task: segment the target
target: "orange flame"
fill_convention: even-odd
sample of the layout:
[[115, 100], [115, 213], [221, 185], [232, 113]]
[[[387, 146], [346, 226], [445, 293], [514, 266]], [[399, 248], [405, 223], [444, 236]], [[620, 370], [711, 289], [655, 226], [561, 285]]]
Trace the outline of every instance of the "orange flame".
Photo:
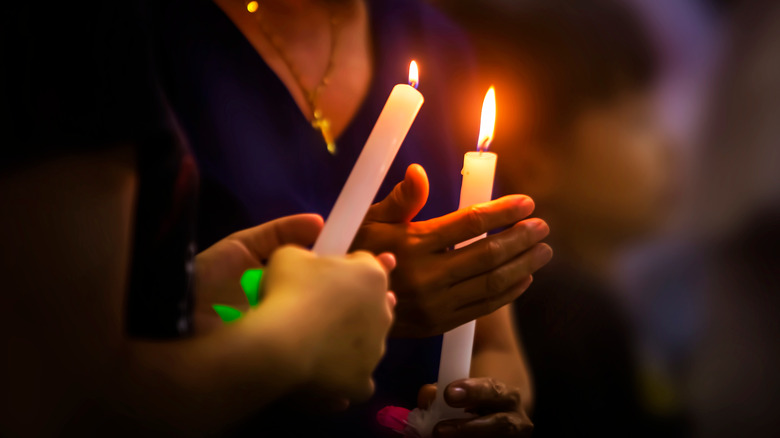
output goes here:
[[412, 87], [417, 88], [419, 84], [419, 78], [418, 67], [416, 61], [412, 60], [410, 64], [409, 73], [409, 78], [408, 82]]
[[477, 148], [480, 151], [486, 151], [490, 145], [493, 139], [496, 115], [496, 105], [495, 90], [492, 85], [487, 92], [483, 102], [479, 136]]

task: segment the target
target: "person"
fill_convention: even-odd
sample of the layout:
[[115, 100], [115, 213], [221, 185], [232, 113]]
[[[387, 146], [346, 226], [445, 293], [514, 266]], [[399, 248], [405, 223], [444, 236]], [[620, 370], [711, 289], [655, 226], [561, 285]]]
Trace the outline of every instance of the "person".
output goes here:
[[780, 4], [767, 1], [711, 1], [706, 3], [724, 26], [726, 39], [704, 126], [699, 138], [690, 199], [685, 199], [691, 207], [680, 227], [647, 261], [634, 280], [647, 305], [656, 311], [646, 319], [647, 329], [681, 395], [682, 403], [690, 413], [693, 436], [722, 437], [741, 435], [756, 437], [774, 437], [780, 425], [777, 413], [780, 380], [773, 372], [780, 364], [780, 356], [776, 343], [780, 330], [777, 317], [780, 310], [780, 260], [778, 254], [780, 211], [780, 181], [778, 171], [777, 141], [780, 136], [777, 123], [780, 66], [776, 54], [780, 45]]
[[[415, 58], [421, 67], [420, 89], [426, 101], [391, 168], [352, 248], [394, 253], [399, 261], [390, 281], [398, 301], [388, 352], [376, 372], [377, 394], [368, 404], [340, 418], [302, 421], [277, 413], [264, 416], [263, 428], [276, 436], [380, 436], [384, 433], [375, 422], [376, 411], [387, 405], [415, 407], [419, 388], [436, 380], [441, 333], [480, 316], [472, 375], [505, 381], [508, 395], [530, 403], [530, 388], [505, 305], [527, 290], [531, 274], [551, 258], [551, 248], [540, 242], [550, 230], [541, 219], [528, 219], [534, 204], [527, 196], [509, 196], [469, 209], [456, 211], [461, 161], [459, 150], [472, 147], [478, 129], [480, 92], [475, 91], [471, 57], [464, 35], [439, 13], [421, 1], [312, 0], [247, 2], [241, 0], [195, 1], [168, 0], [155, 4], [157, 57], [164, 74], [163, 86], [201, 165], [204, 197], [199, 209], [199, 245], [208, 246], [219, 236], [280, 216], [304, 212], [329, 213], [393, 85], [407, 81], [408, 64]], [[507, 229], [466, 248], [447, 251], [456, 243], [503, 226]], [[502, 411], [518, 419], [526, 409], [517, 403]]]
[[[231, 234], [195, 256], [192, 236], [198, 172], [155, 80], [136, 3], [16, 6], [8, 12], [15, 22], [3, 27], [3, 57], [8, 67], [2, 87], [3, 127], [7, 154], [0, 163], [0, 236], [0, 270], [3, 280], [0, 330], [2, 391], [0, 398], [0, 436], [19, 436], [215, 434], [249, 414], [303, 388], [328, 400], [333, 408], [369, 397], [373, 390], [371, 374], [382, 354], [395, 299], [388, 291], [387, 272], [396, 264], [392, 255], [357, 252], [344, 257], [317, 257], [300, 247], [311, 244], [324, 223], [318, 215], [288, 216]], [[209, 306], [238, 287], [242, 271], [265, 265], [262, 303], [234, 324], [192, 327], [212, 312]]]
[[557, 232], [550, 240], [556, 249], [556, 261], [535, 275], [535, 287], [516, 301], [514, 308], [520, 334], [530, 364], [536, 396], [533, 415], [536, 436], [649, 435], [679, 433], [679, 419], [655, 418], [647, 413], [639, 385], [641, 376], [632, 336], [632, 325], [612, 280], [620, 252], [658, 231], [671, 207], [673, 174], [669, 140], [654, 111], [655, 52], [637, 17], [626, 6], [614, 1], [565, 2], [544, 0], [509, 4], [505, 2], [480, 3], [479, 12], [468, 2], [441, 2], [442, 6], [467, 27], [483, 50], [487, 74], [503, 92], [498, 103], [513, 122], [498, 120], [496, 143], [507, 140], [518, 146], [502, 154], [498, 174], [508, 191], [527, 193], [537, 201], [537, 210]]

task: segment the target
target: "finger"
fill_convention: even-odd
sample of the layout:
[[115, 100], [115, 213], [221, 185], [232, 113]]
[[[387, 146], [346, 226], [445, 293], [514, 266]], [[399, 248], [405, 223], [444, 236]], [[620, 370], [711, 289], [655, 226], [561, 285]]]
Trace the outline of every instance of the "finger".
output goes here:
[[[397, 299], [393, 291], [388, 291], [386, 294], [386, 320], [387, 322], [385, 331], [382, 337], [386, 339], [389, 332], [395, 319], [395, 307], [397, 304]], [[386, 347], [386, 345], [383, 341], [382, 345], [381, 356], [384, 356]]]
[[491, 300], [503, 294], [509, 289], [520, 283], [550, 261], [553, 254], [552, 249], [546, 243], [537, 243], [532, 248], [497, 268], [454, 285], [449, 293], [453, 303], [460, 303], [466, 305], [485, 300]]
[[519, 409], [521, 401], [521, 394], [517, 388], [508, 386], [503, 382], [487, 377], [460, 379], [448, 385], [444, 393], [444, 397], [447, 404], [453, 407], [465, 408], [472, 412], [492, 412], [515, 411]]
[[478, 438], [489, 437], [494, 438], [513, 437], [530, 437], [533, 430], [533, 424], [524, 414], [517, 412], [500, 412], [472, 419], [447, 420], [440, 422], [435, 426], [433, 434], [434, 438]]
[[377, 259], [380, 263], [385, 269], [388, 274], [395, 268], [396, 264], [396, 259], [393, 253], [386, 252], [381, 254], [377, 256]]
[[395, 186], [391, 193], [383, 200], [378, 203], [371, 206], [364, 221], [385, 222], [389, 223], [404, 222], [409, 222], [416, 216], [425, 204], [427, 200], [429, 192], [429, 185], [427, 176], [423, 168], [417, 164], [412, 164], [407, 168], [404, 180]]
[[327, 406], [330, 412], [340, 412], [344, 411], [348, 409], [350, 405], [349, 399], [343, 398], [337, 398], [330, 401]]
[[444, 260], [442, 265], [444, 272], [449, 273], [449, 278], [443, 275], [440, 280], [447, 283], [440, 286], [451, 284], [492, 270], [512, 260], [548, 235], [550, 230], [547, 224], [542, 219], [530, 219], [521, 222], [509, 229], [495, 235], [489, 236], [468, 246], [453, 251], [449, 251], [442, 256]]
[[397, 304], [397, 300], [396, 296], [392, 291], [388, 291], [387, 294], [387, 302], [390, 309], [391, 310], [393, 310]]
[[347, 396], [351, 403], [359, 403], [367, 401], [373, 394], [375, 389], [375, 384], [372, 377], [362, 384], [356, 386]]
[[504, 292], [494, 296], [478, 299], [460, 307], [451, 312], [451, 320], [444, 330], [448, 330], [468, 322], [490, 314], [520, 297], [528, 288], [534, 279], [529, 275], [513, 286], [508, 289]]
[[501, 227], [510, 226], [530, 215], [534, 208], [534, 204], [530, 197], [522, 195], [509, 195], [496, 200], [461, 209], [447, 215], [429, 220], [423, 223], [427, 230], [429, 239], [426, 243], [430, 251], [439, 251]]
[[431, 405], [435, 399], [436, 395], [437, 388], [436, 384], [427, 384], [422, 386], [418, 393], [417, 406], [422, 409], [428, 409]]
[[[472, 302], [465, 304], [460, 304], [463, 300], [449, 300], [455, 302], [444, 308], [443, 313], [447, 316], [427, 326], [421, 331], [418, 327], [414, 327], [402, 317], [398, 319], [393, 329], [395, 336], [435, 336], [491, 313], [520, 297], [528, 288], [533, 280], [532, 276], [528, 276], [502, 294], [486, 299], [480, 299], [478, 295], [469, 290], [467, 285], [463, 288], [467, 290], [466, 295], [477, 298]], [[461, 290], [457, 293], [464, 294]]]
[[259, 260], [267, 259], [274, 250], [283, 245], [292, 244], [306, 247], [314, 243], [324, 224], [322, 217], [315, 214], [300, 214], [280, 218], [233, 234], [227, 238], [239, 240]]
[[[371, 266], [376, 267], [382, 271], [383, 275], [387, 276], [388, 272], [386, 267], [384, 263], [389, 261], [385, 259], [387, 258], [381, 259], [368, 251], [360, 250], [351, 252], [346, 255], [346, 259], [356, 263], [366, 264]], [[338, 255], [334, 257], [339, 258]]]

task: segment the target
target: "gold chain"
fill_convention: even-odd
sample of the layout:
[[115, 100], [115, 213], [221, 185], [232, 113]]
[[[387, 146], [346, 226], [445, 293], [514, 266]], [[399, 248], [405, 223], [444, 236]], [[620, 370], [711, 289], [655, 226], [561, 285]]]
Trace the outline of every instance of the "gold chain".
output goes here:
[[325, 118], [317, 103], [322, 92], [329, 83], [331, 75], [335, 65], [334, 56], [337, 41], [339, 21], [331, 14], [329, 19], [331, 35], [331, 42], [328, 63], [321, 79], [312, 90], [308, 90], [303, 83], [300, 70], [296, 67], [283, 48], [281, 38], [270, 29], [260, 13], [258, 2], [254, 1], [246, 1], [246, 7], [248, 12], [256, 15], [262, 33], [284, 63], [298, 86], [303, 93], [312, 115], [312, 127], [320, 132], [326, 144], [328, 152], [334, 156], [336, 152], [336, 145], [332, 133], [329, 119]]

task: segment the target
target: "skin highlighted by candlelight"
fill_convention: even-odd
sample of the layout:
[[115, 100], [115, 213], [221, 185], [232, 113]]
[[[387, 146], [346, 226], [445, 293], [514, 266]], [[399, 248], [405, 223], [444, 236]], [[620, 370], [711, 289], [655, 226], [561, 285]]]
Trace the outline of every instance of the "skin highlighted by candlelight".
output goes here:
[[[390, 252], [398, 256], [398, 265], [391, 275], [391, 284], [398, 297], [397, 320], [393, 327], [393, 337], [423, 337], [439, 335], [472, 320], [492, 313], [517, 298], [525, 291], [530, 276], [552, 258], [552, 249], [542, 241], [550, 231], [544, 221], [530, 217], [535, 206], [530, 197], [522, 195], [508, 195], [490, 202], [476, 205], [439, 217], [423, 221], [411, 221], [427, 202], [429, 187], [425, 170], [417, 164], [407, 167], [406, 176], [385, 199], [371, 207], [351, 248], [377, 253]], [[467, 247], [451, 250], [454, 245], [487, 232], [507, 228]]]
[[[427, 385], [421, 389], [417, 408], [409, 413], [403, 433], [408, 437], [427, 438], [435, 434], [441, 437], [474, 436], [527, 436], [533, 427], [521, 402], [523, 398], [521, 390], [492, 378], [469, 378], [472, 367], [472, 357], [476, 325], [476, 321], [470, 321], [445, 333], [443, 339], [438, 380], [438, 385]], [[488, 91], [483, 102], [481, 123], [476, 152], [468, 152], [464, 157], [460, 203], [460, 211], [491, 200], [497, 159], [497, 154], [486, 151], [492, 141], [496, 114], [495, 91], [492, 86]], [[487, 236], [486, 232], [469, 238], [455, 245], [455, 251], [477, 244]], [[530, 276], [524, 283], [524, 289], [530, 285]], [[549, 230], [544, 226], [544, 236]]]

